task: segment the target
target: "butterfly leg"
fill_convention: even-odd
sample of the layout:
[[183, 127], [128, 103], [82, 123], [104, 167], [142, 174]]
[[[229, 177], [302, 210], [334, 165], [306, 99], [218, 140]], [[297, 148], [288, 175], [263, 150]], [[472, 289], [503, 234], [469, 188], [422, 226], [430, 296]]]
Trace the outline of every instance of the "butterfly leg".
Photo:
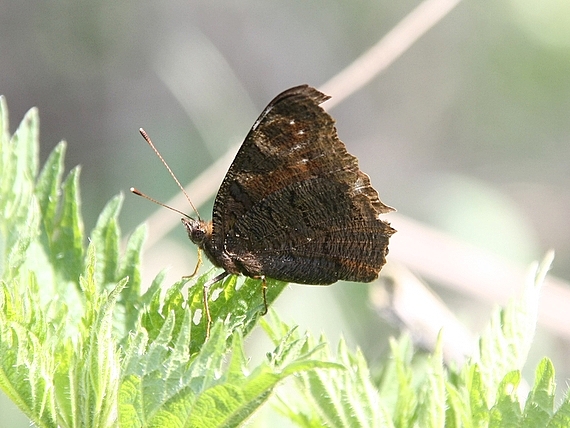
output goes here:
[[183, 276], [184, 279], [186, 279], [194, 277], [197, 273], [202, 262], [202, 253], [200, 248], [198, 248], [197, 255], [197, 262], [194, 270], [192, 274]]
[[268, 310], [267, 297], [266, 299], [267, 284], [265, 275], [262, 275], [258, 276], [251, 276], [251, 278], [257, 279], [261, 279], [261, 287], [263, 300], [264, 308], [262, 312], [261, 311], [261, 316], [263, 316], [267, 314]]
[[203, 286], [203, 306], [205, 315], [206, 323], [206, 340], [209, 338], [212, 321], [211, 315], [208, 302], [208, 296], [209, 288], [214, 284], [222, 280], [229, 275], [229, 272], [225, 271], [211, 279], [205, 282]]
[[266, 278], [263, 274], [263, 276], [261, 276], [262, 282], [261, 287], [262, 285], [262, 294], [263, 298], [264, 308], [263, 312], [260, 314], [263, 316], [267, 314], [268, 310], [267, 300], [266, 296], [267, 286]]

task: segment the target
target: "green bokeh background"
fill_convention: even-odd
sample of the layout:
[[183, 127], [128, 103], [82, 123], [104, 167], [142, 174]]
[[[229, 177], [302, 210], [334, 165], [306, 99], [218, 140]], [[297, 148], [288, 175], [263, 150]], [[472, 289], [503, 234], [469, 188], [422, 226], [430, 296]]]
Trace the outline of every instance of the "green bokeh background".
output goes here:
[[[7, 95], [12, 131], [30, 106], [40, 108], [42, 163], [60, 138], [68, 141], [67, 167], [82, 164], [81, 183], [86, 229], [90, 230], [107, 199], [134, 186], [165, 201], [179, 192], [138, 134], [138, 127], [145, 127], [182, 182], [188, 182], [244, 137], [263, 106], [280, 91], [303, 82], [318, 87], [357, 58], [419, 3], [415, 1], [215, 1], [104, 2], [70, 1], [26, 3], [0, 0], [0, 93]], [[527, 264], [551, 248], [557, 250], [553, 274], [570, 281], [570, 6], [563, 0], [498, 1], [464, 1], [395, 63], [363, 89], [332, 109], [340, 136], [368, 174], [384, 202], [397, 208], [399, 212], [516, 262]], [[317, 333], [324, 330], [333, 341], [343, 332], [352, 344], [360, 344], [372, 361], [379, 358], [384, 345], [377, 344], [391, 332], [384, 324], [363, 324], [362, 318], [353, 323], [341, 306], [361, 304], [367, 290], [292, 286], [279, 300], [278, 310]], [[180, 227], [146, 257], [148, 279], [163, 266], [172, 265], [171, 279], [192, 271], [195, 252]], [[152, 204], [127, 196], [120, 220], [126, 234], [156, 209]], [[533, 362], [545, 354], [565, 356], [569, 344], [546, 333], [538, 338], [542, 347]], [[0, 427], [26, 427], [29, 423], [0, 396]], [[204, 218], [209, 218], [211, 203], [200, 210]], [[570, 368], [555, 365], [563, 377]]]

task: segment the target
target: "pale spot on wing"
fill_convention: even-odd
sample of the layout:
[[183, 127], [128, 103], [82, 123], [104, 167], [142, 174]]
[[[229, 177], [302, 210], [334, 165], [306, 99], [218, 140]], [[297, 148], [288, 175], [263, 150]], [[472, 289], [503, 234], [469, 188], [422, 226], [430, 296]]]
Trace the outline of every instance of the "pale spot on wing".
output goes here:
[[358, 177], [354, 184], [353, 185], [353, 189], [355, 192], [356, 193], [362, 193], [362, 189], [363, 189], [367, 186], [362, 178], [363, 177]]

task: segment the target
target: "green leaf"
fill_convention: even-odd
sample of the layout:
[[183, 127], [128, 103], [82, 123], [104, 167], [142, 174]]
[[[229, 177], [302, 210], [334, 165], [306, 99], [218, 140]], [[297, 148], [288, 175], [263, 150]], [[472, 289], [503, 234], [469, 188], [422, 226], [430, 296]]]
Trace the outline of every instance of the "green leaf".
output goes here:
[[464, 427], [468, 427], [473, 426], [472, 419], [468, 402], [465, 398], [465, 389], [458, 388], [449, 382], [446, 382], [446, 386], [448, 409], [447, 407], [445, 418], [445, 426], [449, 428]]
[[426, 377], [422, 390], [421, 398], [418, 404], [418, 419], [421, 423], [421, 427], [444, 427], [446, 419], [446, 377], [444, 371], [441, 344], [441, 335], [440, 335], [433, 355], [429, 356], [428, 361]]
[[64, 170], [64, 158], [66, 150], [66, 143], [60, 142], [54, 149], [49, 156], [37, 180], [35, 192], [38, 199], [44, 230], [44, 235], [41, 239], [47, 253], [51, 248], [51, 243], [54, 238], [54, 232], [58, 223], [57, 215], [59, 209], [58, 204]]
[[97, 283], [111, 285], [116, 282], [119, 268], [118, 264], [119, 258], [119, 249], [120, 231], [118, 223], [118, 217], [123, 201], [123, 196], [114, 196], [107, 204], [99, 216], [95, 227], [90, 235], [91, 242], [96, 252], [96, 257], [97, 261], [95, 274], [97, 278]]
[[102, 284], [96, 282], [96, 251], [94, 245], [90, 245], [88, 249], [86, 271], [81, 281], [82, 289], [99, 289], [93, 294], [92, 299], [86, 306], [89, 310], [85, 313], [82, 333], [85, 340], [82, 360], [78, 362], [79, 373], [78, 374], [81, 400], [79, 406], [83, 420], [80, 425], [105, 428], [116, 424], [117, 418], [116, 405], [118, 394], [120, 374], [120, 358], [113, 332], [113, 310], [122, 290], [128, 284], [126, 279], [121, 280], [110, 293], [102, 292]]
[[464, 371], [468, 378], [466, 384], [469, 394], [469, 401], [472, 418], [474, 422], [474, 426], [487, 426], [490, 418], [489, 411], [486, 400], [488, 395], [486, 390], [478, 364], [474, 364], [465, 370]]
[[406, 337], [405, 340], [398, 342], [394, 340], [390, 340], [393, 362], [395, 366], [397, 391], [397, 399], [394, 412], [394, 420], [395, 426], [405, 426], [416, 419], [416, 412], [418, 396], [418, 392], [414, 387], [412, 380], [413, 379], [412, 364], [411, 365], [413, 351], [409, 341]]
[[542, 263], [533, 267], [533, 275], [529, 277], [524, 293], [521, 299], [511, 303], [503, 310], [496, 311], [493, 315], [490, 325], [480, 339], [478, 359], [480, 363], [479, 368], [487, 395], [486, 400], [489, 405], [495, 400], [493, 385], [499, 384], [506, 374], [514, 370], [521, 370], [525, 362], [534, 337], [537, 319], [539, 296], [541, 286], [552, 262], [554, 255], [552, 251], [545, 258]]
[[55, 426], [56, 416], [55, 404], [53, 398], [50, 376], [54, 369], [54, 360], [50, 356], [52, 352], [51, 345], [46, 340], [51, 332], [48, 324], [42, 314], [34, 309], [37, 303], [38, 285], [31, 274], [28, 278], [25, 289], [16, 288], [20, 283], [16, 280], [9, 285], [2, 281], [0, 287], [0, 386], [6, 395], [15, 402], [26, 415], [39, 426]]
[[26, 253], [31, 243], [37, 235], [37, 226], [39, 219], [36, 201], [33, 196], [35, 174], [37, 169], [37, 155], [39, 150], [38, 131], [38, 117], [37, 110], [33, 109], [28, 112], [19, 126], [14, 136], [10, 138], [8, 131], [7, 109], [3, 97], [0, 103], [2, 110], [0, 117], [2, 123], [0, 127], [3, 131], [1, 135], [0, 146], [1, 164], [0, 185], [0, 246], [0, 273], [5, 280], [16, 277], [22, 264], [27, 260]]
[[[124, 327], [123, 336], [128, 332], [134, 330], [141, 311], [145, 303], [144, 298], [141, 294], [141, 281], [142, 249], [146, 236], [147, 230], [145, 225], [141, 225], [131, 234], [127, 242], [125, 254], [120, 264], [118, 278], [128, 278], [129, 281], [127, 286], [123, 291], [120, 302], [124, 310]], [[150, 290], [150, 294], [153, 290], [152, 285]], [[159, 285], [163, 280], [159, 279]]]
[[554, 412], [555, 386], [554, 368], [551, 362], [548, 358], [544, 358], [539, 364], [536, 370], [535, 382], [525, 404], [524, 412], [523, 427], [537, 427], [546, 426], [548, 420], [552, 417]]
[[[212, 284], [208, 293], [208, 303], [212, 319], [225, 319], [232, 331], [237, 328], [242, 329], [244, 335], [249, 334], [258, 321], [264, 308], [263, 298], [260, 280], [234, 275], [230, 275], [222, 281]], [[188, 304], [190, 309], [199, 321], [199, 327], [193, 331], [192, 352], [197, 352], [204, 342], [206, 335], [206, 318], [204, 314], [204, 284], [216, 275], [220, 273], [219, 269], [215, 268], [197, 278], [191, 278], [188, 282]], [[270, 306], [286, 286], [285, 282], [267, 279], [267, 302]]]
[[[304, 354], [280, 367], [264, 362], [248, 375], [247, 362], [243, 349], [243, 341], [240, 329], [231, 334], [227, 324], [219, 321], [214, 324], [210, 337], [197, 354], [191, 354], [190, 349], [192, 326], [190, 312], [186, 310], [180, 329], [175, 332], [176, 314], [172, 311], [163, 324], [160, 334], [152, 341], [142, 333], [130, 339], [126, 352], [120, 395], [122, 426], [176, 426], [206, 427], [237, 426], [249, 418], [269, 397], [274, 387], [286, 377], [327, 365], [306, 359]], [[227, 350], [227, 336], [231, 337], [231, 359], [224, 370]]]
[[51, 259], [59, 278], [57, 279], [63, 283], [68, 281], [76, 283], [83, 270], [84, 242], [84, 237], [83, 222], [80, 214], [79, 183], [79, 168], [75, 167], [69, 174], [63, 183], [62, 188], [61, 215], [54, 230], [51, 251]]
[[[204, 295], [203, 285], [216, 274], [220, 273], [218, 269], [214, 269], [199, 277], [181, 280], [167, 290], [163, 297], [160, 288], [155, 285], [153, 289], [155, 294], [148, 296], [148, 291], [144, 299], [148, 301], [152, 310], [144, 313], [142, 324], [149, 332], [157, 332], [161, 327], [169, 312], [174, 312], [179, 323], [184, 312], [183, 307], [188, 307], [196, 324], [192, 331], [191, 354], [197, 353], [204, 344], [206, 335], [206, 319], [203, 315], [204, 307], [203, 299]], [[225, 319], [231, 331], [241, 327], [246, 335], [253, 327], [260, 314], [260, 308], [262, 304], [262, 298], [259, 281], [231, 276], [222, 281], [213, 284], [208, 295], [208, 302], [213, 319]], [[284, 285], [278, 284], [277, 288], [268, 293], [268, 302], [274, 300], [277, 293], [283, 289]], [[188, 286], [188, 295], [186, 298], [181, 290]], [[179, 330], [179, 325], [175, 325], [175, 331]], [[273, 285], [272, 281], [269, 286]]]
[[310, 356], [312, 360], [326, 362], [330, 364], [318, 370], [309, 370], [294, 377], [295, 393], [288, 393], [290, 390], [278, 394], [279, 399], [278, 410], [300, 426], [311, 427], [317, 426], [346, 427], [374, 426], [383, 427], [393, 426], [389, 414], [381, 403], [378, 392], [371, 381], [367, 365], [361, 352], [350, 353], [342, 339], [339, 344], [335, 358], [322, 337], [316, 343], [308, 334], [303, 338], [292, 328], [285, 336], [286, 342], [275, 340], [287, 327], [273, 315], [271, 324], [262, 320], [262, 325], [277, 345], [276, 352], [271, 355], [271, 361], [278, 364], [289, 361], [291, 355], [295, 353]]
[[521, 426], [522, 416], [520, 405], [516, 393], [518, 387], [520, 383], [521, 375], [519, 371], [512, 371], [506, 375], [499, 385], [497, 393], [497, 403], [491, 408], [490, 415], [490, 419], [489, 428], [508, 428], [510, 427], [517, 428]]
[[565, 428], [570, 426], [570, 400], [568, 396], [568, 392], [567, 390], [563, 402], [547, 425], [547, 428]]

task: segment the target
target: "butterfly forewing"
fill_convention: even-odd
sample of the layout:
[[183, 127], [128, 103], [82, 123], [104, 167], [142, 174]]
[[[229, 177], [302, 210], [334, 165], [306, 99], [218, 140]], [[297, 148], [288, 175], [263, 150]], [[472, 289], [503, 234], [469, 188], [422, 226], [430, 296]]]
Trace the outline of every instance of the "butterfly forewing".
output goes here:
[[274, 279], [307, 284], [329, 284], [341, 279], [366, 282], [375, 279], [385, 261], [388, 239], [394, 231], [388, 224], [378, 219], [378, 214], [392, 210], [379, 200], [377, 192], [371, 187], [368, 176], [360, 171], [356, 158], [349, 154], [337, 135], [333, 120], [319, 105], [329, 97], [306, 85], [289, 89], [275, 98], [262, 113], [247, 136], [223, 181], [214, 204], [211, 251], [230, 259], [232, 263], [219, 262], [225, 269], [253, 276], [265, 275]]

